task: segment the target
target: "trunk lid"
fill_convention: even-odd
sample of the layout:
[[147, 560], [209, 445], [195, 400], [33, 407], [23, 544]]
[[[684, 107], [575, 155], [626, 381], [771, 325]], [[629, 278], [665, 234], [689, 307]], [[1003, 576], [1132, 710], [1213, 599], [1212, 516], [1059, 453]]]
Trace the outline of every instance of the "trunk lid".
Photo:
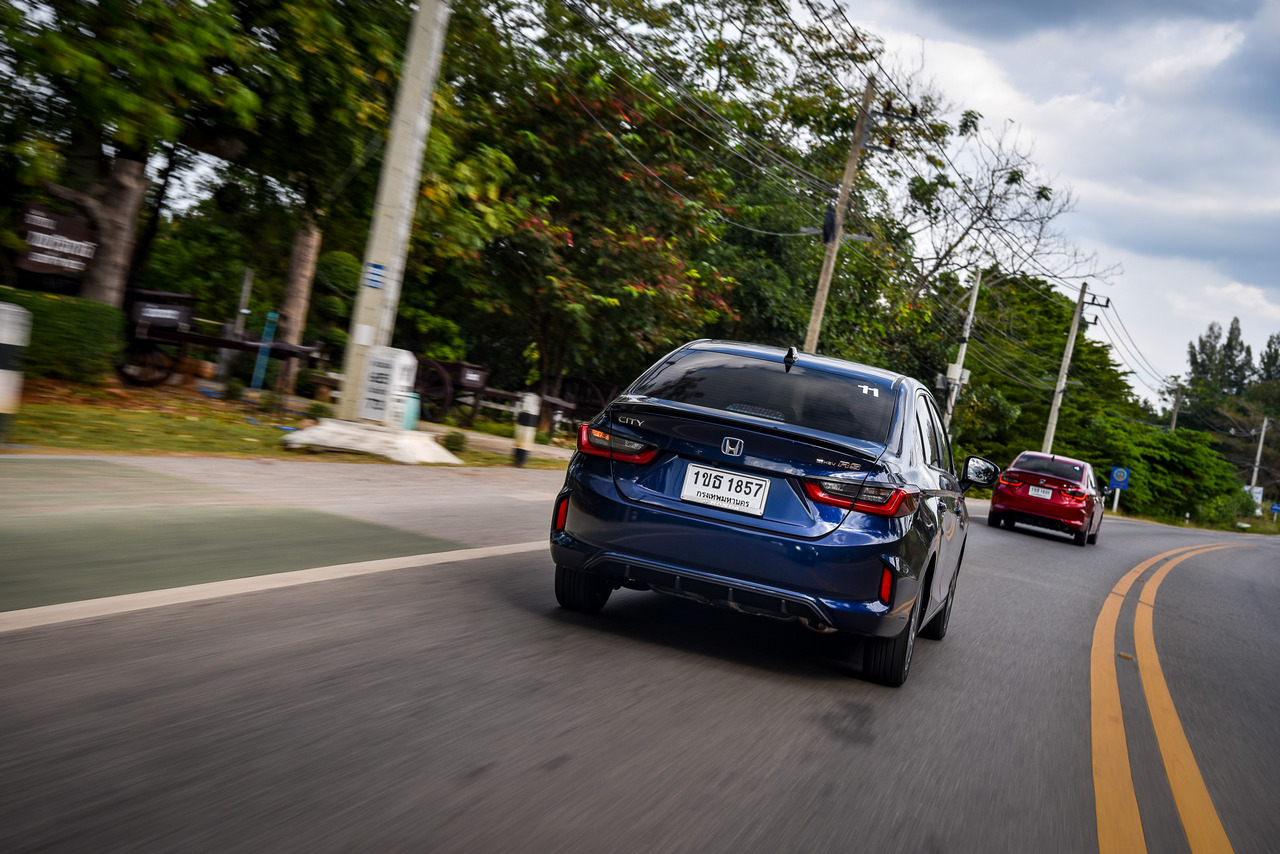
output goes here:
[[817, 477], [855, 483], [883, 474], [877, 462], [885, 446], [745, 414], [730, 420], [695, 406], [640, 401], [620, 397], [606, 411], [607, 429], [622, 437], [660, 449], [653, 461], [642, 464], [614, 460], [611, 465], [614, 482], [620, 493], [631, 501], [727, 524], [809, 538], [823, 537], [839, 526], [849, 511], [810, 501], [803, 492], [802, 480]]

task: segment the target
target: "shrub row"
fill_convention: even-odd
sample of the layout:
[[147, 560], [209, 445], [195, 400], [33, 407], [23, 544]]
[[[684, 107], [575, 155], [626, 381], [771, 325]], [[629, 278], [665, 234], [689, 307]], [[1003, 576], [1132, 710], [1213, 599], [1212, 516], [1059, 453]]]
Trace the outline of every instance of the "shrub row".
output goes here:
[[51, 378], [98, 385], [112, 372], [120, 356], [123, 338], [124, 318], [120, 310], [100, 303], [56, 294], [20, 290], [0, 285], [0, 301], [17, 305], [31, 312], [32, 322], [30, 340], [23, 356], [23, 375], [30, 378]]

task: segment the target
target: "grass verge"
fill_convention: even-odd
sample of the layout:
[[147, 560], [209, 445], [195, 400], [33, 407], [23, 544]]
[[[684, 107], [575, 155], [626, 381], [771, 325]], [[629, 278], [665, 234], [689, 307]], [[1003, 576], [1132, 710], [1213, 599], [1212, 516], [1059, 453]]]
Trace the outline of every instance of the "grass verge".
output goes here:
[[[99, 390], [83, 389], [48, 402], [26, 401], [10, 422], [4, 453], [89, 453], [153, 455], [254, 457], [396, 464], [382, 458], [363, 454], [287, 449], [282, 442], [287, 433], [313, 422], [296, 412], [260, 408], [252, 404], [168, 391], [114, 397]], [[466, 466], [485, 467], [512, 466], [511, 455], [466, 449], [455, 454]], [[564, 470], [566, 462], [534, 457], [526, 463], [526, 468]]]

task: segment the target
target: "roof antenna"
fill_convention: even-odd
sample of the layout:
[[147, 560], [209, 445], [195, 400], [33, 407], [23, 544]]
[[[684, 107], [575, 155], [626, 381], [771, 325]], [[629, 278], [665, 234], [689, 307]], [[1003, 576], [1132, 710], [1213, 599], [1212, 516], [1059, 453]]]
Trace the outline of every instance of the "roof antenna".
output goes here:
[[798, 354], [796, 348], [790, 345], [783, 359], [785, 370], [788, 374], [792, 366], [798, 361]]

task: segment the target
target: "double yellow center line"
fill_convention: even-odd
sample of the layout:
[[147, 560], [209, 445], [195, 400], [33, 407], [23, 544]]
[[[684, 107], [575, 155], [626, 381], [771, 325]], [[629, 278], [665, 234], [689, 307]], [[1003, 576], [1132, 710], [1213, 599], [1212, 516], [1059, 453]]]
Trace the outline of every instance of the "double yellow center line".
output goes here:
[[1132, 568], [1112, 589], [1096, 622], [1091, 653], [1091, 721], [1093, 773], [1100, 854], [1141, 854], [1147, 850], [1132, 778], [1116, 668], [1115, 634], [1122, 606], [1133, 584], [1151, 567], [1168, 559], [1147, 581], [1139, 597], [1134, 625], [1134, 649], [1146, 699], [1173, 796], [1192, 854], [1233, 851], [1185, 736], [1157, 656], [1153, 631], [1154, 602], [1160, 584], [1172, 568], [1186, 559], [1237, 545], [1232, 544], [1181, 547], [1155, 556]]

